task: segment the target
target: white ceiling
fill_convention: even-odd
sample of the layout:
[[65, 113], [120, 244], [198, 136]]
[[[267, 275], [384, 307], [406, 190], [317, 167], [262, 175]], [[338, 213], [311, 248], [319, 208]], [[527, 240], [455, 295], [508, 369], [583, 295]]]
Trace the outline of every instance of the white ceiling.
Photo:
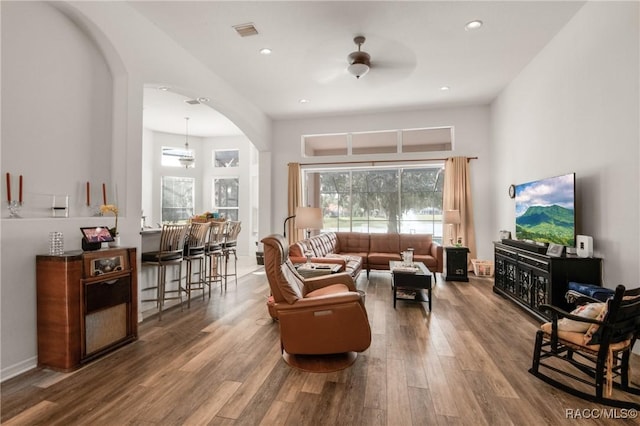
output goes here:
[[[351, 1], [297, 1], [255, 2], [233, 1], [133, 1], [131, 5], [273, 119], [286, 119], [325, 115], [467, 105], [488, 104], [523, 69], [583, 5], [584, 1], [466, 1]], [[184, 99], [173, 93], [147, 90], [145, 94], [145, 126], [175, 133], [184, 133]], [[357, 48], [352, 40], [358, 34], [368, 38], [362, 48], [371, 55], [372, 70], [359, 81], [346, 72], [347, 55]], [[227, 127], [219, 114], [199, 128], [198, 120], [190, 120], [190, 134], [206, 136], [239, 132], [235, 126]], [[241, 38], [231, 26], [251, 22], [260, 34]], [[475, 18], [485, 23], [479, 31], [465, 31], [464, 25]], [[258, 53], [263, 46], [272, 49], [273, 53], [267, 57]], [[214, 97], [216, 93], [202, 93], [206, 97]], [[309, 99], [308, 103], [300, 104], [299, 99]], [[443, 86], [451, 87], [448, 91], [439, 90]]]

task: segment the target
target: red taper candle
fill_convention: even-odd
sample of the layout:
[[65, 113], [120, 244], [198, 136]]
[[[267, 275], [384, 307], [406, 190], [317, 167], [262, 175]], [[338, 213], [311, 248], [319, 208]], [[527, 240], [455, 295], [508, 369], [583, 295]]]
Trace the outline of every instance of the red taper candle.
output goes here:
[[19, 178], [19, 204], [22, 205], [23, 201], [23, 175], [20, 175]]
[[11, 180], [10, 173], [7, 172], [6, 175], [7, 193], [7, 198], [8, 202], [11, 202]]
[[90, 183], [88, 180], [86, 183], [86, 205], [88, 206], [92, 205], [90, 203]]
[[102, 186], [103, 204], [106, 205], [107, 203], [106, 188], [106, 184], [104, 183], [103, 182]]

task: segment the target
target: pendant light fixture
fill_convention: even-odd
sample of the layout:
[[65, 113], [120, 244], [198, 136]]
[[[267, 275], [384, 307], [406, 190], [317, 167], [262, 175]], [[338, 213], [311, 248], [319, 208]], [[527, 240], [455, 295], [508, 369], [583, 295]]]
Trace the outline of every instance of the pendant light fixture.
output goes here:
[[189, 150], [188, 135], [188, 127], [189, 117], [185, 117], [186, 124], [185, 137], [185, 153], [179, 159], [179, 163], [186, 168], [194, 167], [195, 163], [195, 159], [193, 155], [192, 151]]

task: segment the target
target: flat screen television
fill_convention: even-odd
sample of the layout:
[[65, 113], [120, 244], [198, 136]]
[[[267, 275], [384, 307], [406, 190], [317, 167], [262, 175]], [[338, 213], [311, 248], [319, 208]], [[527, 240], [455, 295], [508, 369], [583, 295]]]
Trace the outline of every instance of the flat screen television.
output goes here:
[[553, 243], [571, 247], [575, 246], [576, 229], [575, 224], [575, 172], [565, 175], [548, 178], [532, 182], [516, 185], [515, 197], [516, 203], [516, 238], [520, 240], [531, 241], [539, 243]]

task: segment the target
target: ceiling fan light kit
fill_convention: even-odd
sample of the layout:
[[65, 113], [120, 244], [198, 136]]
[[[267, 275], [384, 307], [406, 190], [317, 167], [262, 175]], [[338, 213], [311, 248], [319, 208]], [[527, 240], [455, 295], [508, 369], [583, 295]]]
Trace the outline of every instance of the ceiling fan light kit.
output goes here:
[[361, 46], [366, 40], [364, 36], [358, 36], [354, 38], [354, 43], [358, 46], [358, 50], [353, 52], [348, 55], [348, 64], [347, 71], [358, 79], [368, 73], [370, 69], [370, 56], [367, 52], [361, 51]]

